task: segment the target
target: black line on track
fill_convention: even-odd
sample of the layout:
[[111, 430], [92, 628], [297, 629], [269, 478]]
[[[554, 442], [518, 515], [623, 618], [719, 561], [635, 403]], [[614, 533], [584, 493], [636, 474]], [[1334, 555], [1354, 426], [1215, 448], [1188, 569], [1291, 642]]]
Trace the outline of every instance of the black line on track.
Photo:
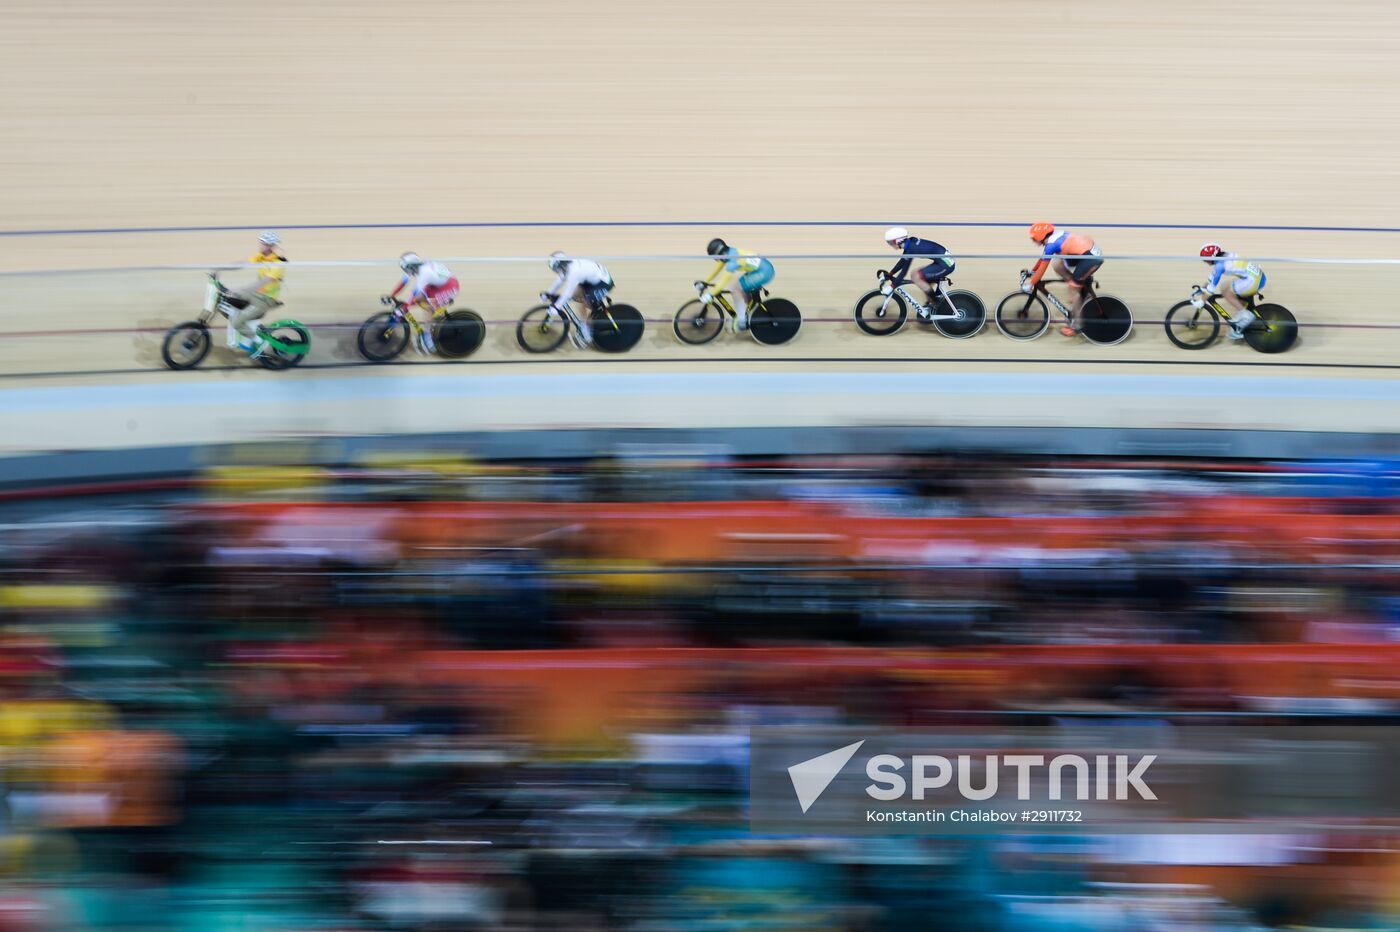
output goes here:
[[[306, 364], [287, 371], [332, 370], [336, 369], [447, 366], [614, 365], [678, 364], [699, 362], [760, 364], [787, 363], [846, 363], [850, 364], [895, 363], [1055, 365], [1164, 366], [1184, 366], [1230, 368], [1289, 368], [1363, 370], [1400, 370], [1400, 364], [1383, 364], [1224, 360], [1164, 359], [1056, 359], [1000, 357], [875, 357], [814, 356], [692, 357], [665, 357], [629, 358], [621, 355], [586, 358], [556, 358], [546, 354], [539, 358], [480, 360], [395, 361], [380, 363], [358, 361]], [[114, 369], [71, 370], [0, 374], [0, 381], [111, 375], [132, 375], [160, 373], [176, 376], [179, 372], [163, 368], [122, 368]], [[199, 367], [187, 371], [218, 372], [253, 370], [254, 366], [235, 364]]]

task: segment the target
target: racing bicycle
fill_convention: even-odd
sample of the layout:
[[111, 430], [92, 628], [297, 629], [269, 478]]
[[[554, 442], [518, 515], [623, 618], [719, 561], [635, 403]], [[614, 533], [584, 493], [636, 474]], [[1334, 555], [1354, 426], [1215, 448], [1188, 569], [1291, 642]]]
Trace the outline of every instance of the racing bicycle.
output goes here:
[[[1048, 298], [1069, 325], [1073, 323], [1073, 311], [1044, 287], [1049, 284], [1064, 283], [1066, 279], [1043, 279], [1030, 295], [1018, 289], [1004, 297], [996, 309], [996, 322], [999, 329], [1010, 338], [1021, 341], [1035, 340], [1050, 327], [1050, 315], [1044, 299]], [[1115, 345], [1126, 339], [1131, 332], [1133, 321], [1131, 311], [1127, 304], [1117, 297], [1097, 294], [1095, 290], [1096, 282], [1091, 279], [1083, 284], [1087, 294], [1081, 315], [1081, 334], [1087, 341], [1099, 345]], [[1023, 287], [1030, 274], [1027, 269], [1020, 272]]]
[[918, 312], [918, 323], [932, 327], [945, 336], [956, 339], [970, 338], [980, 332], [986, 321], [985, 305], [975, 293], [965, 290], [948, 290], [952, 280], [943, 280], [936, 283], [934, 294], [926, 306], [907, 288], [908, 280], [892, 281], [884, 269], [875, 274], [881, 286], [865, 294], [855, 303], [854, 320], [864, 333], [879, 336], [893, 334], [902, 328], [908, 317], [908, 308], [911, 304]]
[[[585, 288], [584, 302], [589, 311], [589, 321], [593, 337], [592, 346], [603, 352], [620, 353], [631, 349], [641, 340], [646, 325], [640, 311], [633, 306], [613, 303], [609, 297], [591, 293]], [[571, 302], [562, 302], [563, 314], [543, 303], [526, 311], [517, 324], [516, 333], [518, 343], [526, 352], [537, 354], [550, 352], [559, 347], [567, 336], [573, 339], [577, 348], [585, 348], [578, 335], [580, 320]]]
[[[749, 312], [749, 332], [756, 341], [765, 345], [781, 345], [793, 339], [801, 328], [802, 318], [798, 307], [789, 300], [769, 297], [766, 288], [744, 292]], [[722, 330], [726, 319], [737, 319], [737, 314], [725, 291], [713, 292], [708, 303], [698, 298], [684, 303], [675, 315], [673, 326], [676, 335], [682, 342], [693, 345], [702, 345], [714, 340]], [[703, 294], [708, 286], [706, 282], [698, 281], [693, 284]]]
[[[1173, 344], [1181, 348], [1191, 350], [1203, 349], [1212, 344], [1220, 333], [1222, 320], [1229, 324], [1232, 319], [1228, 304], [1197, 285], [1192, 290], [1192, 298], [1174, 305], [1167, 313], [1164, 322], [1167, 335]], [[1256, 351], [1269, 354], [1284, 352], [1293, 346], [1299, 334], [1295, 316], [1283, 306], [1275, 304], [1257, 304], [1264, 296], [1260, 293], [1246, 299], [1246, 307], [1255, 314], [1255, 319], [1242, 332], [1243, 340]]]
[[[425, 328], [413, 312], [413, 306], [389, 295], [386, 302], [393, 309], [370, 316], [360, 327], [357, 336], [357, 347], [363, 357], [370, 362], [386, 362], [399, 356], [413, 339], [420, 347], [424, 345]], [[445, 358], [464, 358], [481, 346], [486, 331], [482, 316], [469, 309], [450, 311], [440, 307], [435, 309], [431, 332], [434, 351]], [[421, 299], [416, 306], [427, 308], [429, 303]]]
[[[207, 355], [212, 345], [209, 324], [219, 315], [228, 318], [247, 307], [250, 300], [236, 294], [220, 280], [218, 269], [207, 272], [206, 296], [203, 310], [197, 319], [178, 324], [168, 330], [162, 343], [161, 352], [166, 365], [173, 370], [186, 370], [197, 366]], [[311, 339], [308, 327], [295, 320], [285, 319], [261, 325], [257, 329], [258, 339], [248, 355], [267, 369], [279, 370], [290, 368], [301, 363], [310, 349]], [[274, 302], [271, 307], [280, 307], [282, 302]]]

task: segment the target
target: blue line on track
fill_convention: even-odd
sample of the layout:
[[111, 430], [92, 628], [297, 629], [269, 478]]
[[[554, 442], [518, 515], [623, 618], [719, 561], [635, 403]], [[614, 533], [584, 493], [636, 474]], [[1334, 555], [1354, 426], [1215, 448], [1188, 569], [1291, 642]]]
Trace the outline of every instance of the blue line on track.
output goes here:
[[[85, 228], [63, 229], [0, 230], [0, 237], [23, 237], [89, 235], [110, 235], [252, 231], [270, 228], [282, 230], [471, 229], [720, 227], [872, 227], [887, 226], [894, 221], [884, 220], [860, 221], [750, 221], [712, 220], [708, 221], [551, 221], [298, 224]], [[1400, 233], [1400, 227], [1375, 227], [1287, 225], [1107, 223], [1065, 223], [1060, 226], [1111, 229], [1206, 230], [1230, 230], [1288, 232], [1371, 233]], [[940, 226], [986, 228], [1015, 228], [1026, 226], [1030, 221], [995, 221], [906, 220], [898, 222], [913, 226]]]

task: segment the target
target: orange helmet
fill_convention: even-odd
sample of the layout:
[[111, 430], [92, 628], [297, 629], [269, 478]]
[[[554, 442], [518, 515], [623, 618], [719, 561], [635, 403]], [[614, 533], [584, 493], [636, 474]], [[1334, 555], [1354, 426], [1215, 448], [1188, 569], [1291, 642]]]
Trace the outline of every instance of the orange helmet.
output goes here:
[[1038, 243], [1042, 243], [1051, 235], [1055, 232], [1055, 228], [1053, 224], [1044, 221], [1033, 223], [1029, 229], [1029, 235], [1033, 242]]

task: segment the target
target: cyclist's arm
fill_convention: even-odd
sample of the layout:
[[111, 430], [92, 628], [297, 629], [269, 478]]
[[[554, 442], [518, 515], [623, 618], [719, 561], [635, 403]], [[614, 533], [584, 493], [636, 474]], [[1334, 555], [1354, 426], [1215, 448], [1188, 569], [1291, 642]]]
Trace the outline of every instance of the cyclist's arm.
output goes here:
[[1041, 256], [1031, 270], [1030, 283], [1034, 287], [1039, 284], [1050, 264], [1051, 256], [1048, 251]]
[[889, 275], [890, 279], [897, 281], [903, 278], [908, 273], [913, 261], [913, 254], [905, 252], [890, 270]]
[[1223, 277], [1229, 274], [1226, 268], [1227, 263], [1223, 261], [1219, 261], [1212, 264], [1212, 272], [1205, 289], [1212, 294], [1220, 294], [1220, 283]]
[[548, 292], [555, 296], [556, 303], [565, 304], [570, 302], [582, 279], [583, 275], [579, 268], [580, 262], [572, 262], [566, 272], [562, 273]]
[[[396, 297], [412, 280], [410, 276], [405, 275], [394, 289], [390, 293], [390, 297]], [[410, 294], [410, 298], [409, 303], [416, 299], [416, 288]]]
[[704, 281], [716, 291], [722, 290], [728, 285], [738, 268], [738, 262], [729, 258], [718, 262], [714, 270]]

